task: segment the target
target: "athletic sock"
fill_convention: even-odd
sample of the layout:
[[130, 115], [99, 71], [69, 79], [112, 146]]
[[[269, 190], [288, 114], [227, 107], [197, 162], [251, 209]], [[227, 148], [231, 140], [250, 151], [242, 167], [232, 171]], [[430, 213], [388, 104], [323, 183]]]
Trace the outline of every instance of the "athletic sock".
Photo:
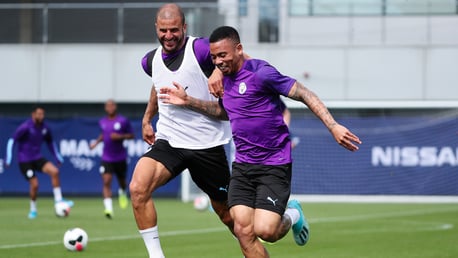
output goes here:
[[292, 221], [292, 225], [296, 224], [299, 220], [300, 218], [300, 214], [298, 210], [294, 208], [287, 208], [284, 214], [284, 215], [288, 216], [291, 220]]
[[35, 212], [37, 211], [37, 205], [36, 201], [32, 200], [30, 200], [30, 211]]
[[55, 202], [57, 202], [61, 201], [63, 197], [62, 196], [61, 188], [59, 187], [54, 187], [53, 189], [53, 193]]
[[118, 195], [122, 195], [126, 193], [125, 192], [122, 188], [119, 188], [118, 191]]
[[165, 257], [161, 248], [158, 231], [158, 227], [154, 225], [154, 227], [142, 230], [139, 230], [140, 233], [143, 239], [148, 252], [150, 258], [165, 258]]
[[112, 199], [110, 198], [104, 198], [103, 202], [104, 204], [105, 210], [110, 211], [110, 212], [113, 211]]

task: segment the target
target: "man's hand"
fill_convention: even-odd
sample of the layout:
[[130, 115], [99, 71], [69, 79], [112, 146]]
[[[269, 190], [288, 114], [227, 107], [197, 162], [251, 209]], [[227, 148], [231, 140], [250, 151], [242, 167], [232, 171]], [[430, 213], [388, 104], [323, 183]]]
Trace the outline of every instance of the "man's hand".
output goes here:
[[351, 132], [345, 127], [339, 124], [335, 124], [331, 129], [330, 127], [330, 131], [337, 142], [339, 144], [343, 147], [351, 151], [355, 151], [359, 149], [359, 147], [354, 143], [361, 144], [362, 144], [361, 140], [355, 135]]
[[208, 80], [208, 86], [210, 93], [214, 96], [218, 98], [222, 98], [224, 94], [223, 79], [223, 75], [221, 71], [217, 68], [216, 67]]
[[158, 96], [160, 100], [164, 103], [168, 104], [172, 104], [180, 106], [183, 106], [187, 104], [187, 97], [186, 88], [183, 88], [179, 83], [175, 82], [173, 82], [174, 87], [164, 87], [160, 88], [160, 91]]
[[116, 141], [120, 140], [124, 140], [125, 138], [122, 134], [116, 133], [114, 132], [110, 134], [111, 141], [112, 140]]
[[143, 123], [142, 128], [142, 135], [143, 139], [146, 143], [150, 145], [154, 144], [155, 140], [155, 133], [152, 127], [151, 123]]

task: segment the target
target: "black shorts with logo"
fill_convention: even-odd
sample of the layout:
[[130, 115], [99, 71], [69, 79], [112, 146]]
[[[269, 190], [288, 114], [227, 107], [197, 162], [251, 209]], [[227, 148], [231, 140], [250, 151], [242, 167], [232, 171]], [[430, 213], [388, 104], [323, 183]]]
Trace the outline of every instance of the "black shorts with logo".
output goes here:
[[165, 140], [160, 139], [155, 142], [155, 144], [142, 156], [152, 158], [164, 165], [172, 175], [172, 179], [178, 176], [183, 170], [188, 169], [193, 180], [199, 188], [207, 194], [212, 200], [219, 201], [226, 201], [230, 175], [230, 172], [224, 146], [222, 145], [206, 149], [199, 150], [195, 150], [179, 148], [174, 148]]
[[99, 171], [102, 174], [107, 173], [114, 174], [119, 178], [126, 178], [127, 172], [127, 163], [126, 161], [114, 162], [110, 162], [102, 161], [101, 164]]
[[232, 166], [232, 175], [229, 188], [229, 199], [228, 203], [229, 207], [237, 205], [244, 205], [252, 208], [268, 210], [283, 215], [290, 195], [291, 185], [292, 166], [291, 163], [283, 165], [264, 165], [241, 163], [234, 162]]
[[44, 158], [40, 158], [40, 159], [32, 161], [26, 162], [19, 162], [19, 167], [24, 177], [28, 180], [34, 177], [36, 177], [36, 173], [38, 172], [42, 172], [42, 169], [44, 165], [48, 162], [48, 160]]

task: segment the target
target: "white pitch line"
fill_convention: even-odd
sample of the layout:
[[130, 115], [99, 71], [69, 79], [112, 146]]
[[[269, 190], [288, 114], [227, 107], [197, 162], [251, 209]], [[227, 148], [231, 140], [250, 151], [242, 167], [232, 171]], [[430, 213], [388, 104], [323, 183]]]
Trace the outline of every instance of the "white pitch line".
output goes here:
[[372, 214], [356, 215], [340, 217], [332, 217], [322, 218], [310, 219], [309, 222], [314, 223], [337, 222], [364, 220], [397, 217], [403, 217], [430, 214], [445, 212], [450, 212], [457, 211], [458, 207], [454, 206], [450, 207], [432, 210], [416, 210], [412, 211], [394, 212], [382, 213]]
[[[194, 234], [203, 234], [224, 231], [228, 228], [220, 227], [222, 228], [210, 228], [204, 229], [188, 230], [172, 231], [160, 233], [160, 237], [167, 236], [187, 235]], [[39, 246], [47, 246], [52, 245], [63, 244], [63, 241], [50, 241], [46, 242], [41, 242], [22, 244], [0, 245], [0, 249], [8, 249], [23, 248]], [[131, 239], [140, 238], [139, 234], [135, 235], [115, 236], [101, 237], [93, 238], [89, 237], [90, 242], [110, 241], [121, 240], [126, 240]]]
[[[370, 214], [351, 216], [338, 217], [318, 218], [309, 220], [310, 223], [319, 223], [340, 222], [362, 220], [366, 220], [383, 218], [400, 217], [412, 216], [454, 211], [458, 210], [458, 207], [447, 208], [432, 210], [420, 210], [400, 212], [394, 212], [374, 214]], [[214, 228], [188, 230], [172, 231], [160, 233], [160, 236], [174, 236], [179, 235], [202, 234], [224, 231], [228, 229], [224, 227]], [[46, 242], [41, 242], [22, 244], [0, 245], [0, 249], [7, 249], [24, 248], [38, 246], [45, 246], [61, 244], [64, 243], [61, 241], [50, 241]], [[140, 238], [140, 235], [127, 235], [123, 236], [100, 237], [96, 238], [89, 238], [91, 242], [124, 240]], [[445, 224], [440, 230], [447, 230], [453, 228], [453, 224]]]

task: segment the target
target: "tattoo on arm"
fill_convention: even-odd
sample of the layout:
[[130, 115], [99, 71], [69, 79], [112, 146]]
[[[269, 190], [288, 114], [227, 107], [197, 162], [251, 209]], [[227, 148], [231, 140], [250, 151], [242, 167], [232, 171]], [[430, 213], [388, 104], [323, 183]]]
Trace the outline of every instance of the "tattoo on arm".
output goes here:
[[300, 101], [307, 105], [310, 110], [324, 123], [326, 127], [330, 130], [337, 125], [337, 123], [327, 108], [314, 92], [313, 92], [297, 81], [290, 92], [288, 97], [289, 97], [295, 100]]
[[216, 101], [206, 101], [198, 99], [188, 96], [189, 100], [188, 104], [186, 106], [191, 109], [198, 112], [208, 116], [210, 116], [220, 120], [228, 120], [227, 114], [223, 107]]

